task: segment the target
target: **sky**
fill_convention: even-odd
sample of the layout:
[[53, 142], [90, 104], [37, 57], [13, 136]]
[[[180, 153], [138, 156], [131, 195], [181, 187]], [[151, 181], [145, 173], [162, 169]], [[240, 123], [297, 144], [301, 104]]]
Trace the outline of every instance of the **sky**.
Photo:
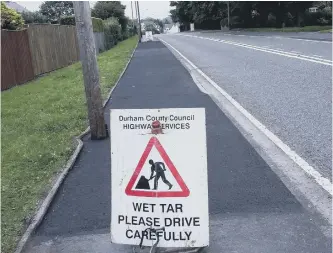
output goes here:
[[[168, 16], [170, 10], [169, 1], [139, 1], [140, 16], [141, 18], [145, 18], [149, 17], [162, 19]], [[41, 5], [42, 1], [15, 1], [19, 4], [31, 11], [35, 11], [39, 9], [40, 4]], [[125, 15], [131, 18], [132, 17], [131, 8], [131, 1], [121, 1], [123, 5], [125, 5], [126, 6]], [[133, 0], [133, 12], [134, 18], [136, 17], [135, 13], [134, 2]], [[92, 6], [94, 5], [96, 1], [90, 1], [90, 5]]]

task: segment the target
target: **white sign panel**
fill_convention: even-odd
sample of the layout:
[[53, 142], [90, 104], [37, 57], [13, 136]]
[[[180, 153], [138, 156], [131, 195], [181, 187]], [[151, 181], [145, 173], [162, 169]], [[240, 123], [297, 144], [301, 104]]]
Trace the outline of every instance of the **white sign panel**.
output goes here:
[[[143, 246], [152, 246], [159, 239], [158, 247], [200, 247], [209, 245], [208, 189], [207, 182], [207, 159], [205, 113], [205, 108], [174, 108], [170, 109], [111, 109], [111, 169], [112, 191], [111, 236], [112, 243], [139, 245], [141, 241]], [[156, 233], [150, 229], [159, 229]]]
[[153, 41], [153, 36], [152, 31], [146, 31], [145, 36], [146, 36], [146, 40], [150, 40]]

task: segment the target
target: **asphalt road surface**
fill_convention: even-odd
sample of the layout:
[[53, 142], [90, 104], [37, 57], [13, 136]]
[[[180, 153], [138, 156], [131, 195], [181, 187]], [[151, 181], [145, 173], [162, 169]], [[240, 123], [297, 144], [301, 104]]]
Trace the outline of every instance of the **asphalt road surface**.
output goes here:
[[[139, 45], [127, 70], [114, 91], [105, 111], [106, 119], [109, 123], [109, 108], [165, 108], [204, 107], [206, 111], [206, 125], [207, 139], [210, 228], [210, 247], [202, 251], [208, 253], [232, 252], [247, 253], [285, 252], [296, 253], [331, 252], [331, 239], [324, 235], [320, 225], [309, 211], [299, 202], [224, 113], [220, 109], [209, 96], [200, 91], [188, 72], [167, 48], [160, 42], [146, 42]], [[86, 137], [82, 153], [60, 189], [48, 212], [33, 237], [29, 242], [25, 252], [30, 253], [64, 253], [68, 252], [79, 253], [102, 253], [106, 252], [121, 253], [133, 252], [130, 246], [110, 244], [110, 221], [111, 205], [119, 205], [123, 203], [111, 203], [110, 140], [92, 141]], [[167, 38], [175, 44], [182, 45], [188, 40], [187, 46], [196, 52], [201, 51], [194, 48], [202, 45], [211, 46], [198, 39], [178, 37]], [[232, 50], [225, 50], [224, 55], [216, 44], [215, 49], [222, 60]], [[202, 50], [202, 55], [210, 55], [210, 50]], [[226, 70], [221, 68], [219, 72], [230, 71], [226, 66]], [[229, 62], [231, 68], [237, 63]], [[198, 199], [198, 208], [200, 208], [200, 199]]]
[[315, 33], [297, 33], [219, 32], [192, 32], [173, 35], [164, 35], [160, 37], [178, 50], [206, 74], [287, 145], [325, 177], [331, 180], [332, 162], [332, 133], [332, 41], [331, 34]]

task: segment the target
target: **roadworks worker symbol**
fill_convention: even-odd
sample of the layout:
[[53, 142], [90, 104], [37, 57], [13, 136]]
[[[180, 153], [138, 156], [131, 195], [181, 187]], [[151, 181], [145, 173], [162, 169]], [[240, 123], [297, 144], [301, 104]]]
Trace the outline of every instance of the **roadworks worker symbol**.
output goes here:
[[150, 197], [188, 197], [190, 193], [188, 188], [183, 180], [169, 157], [157, 138], [153, 136], [149, 141], [129, 182], [125, 190], [126, 194], [131, 196]]

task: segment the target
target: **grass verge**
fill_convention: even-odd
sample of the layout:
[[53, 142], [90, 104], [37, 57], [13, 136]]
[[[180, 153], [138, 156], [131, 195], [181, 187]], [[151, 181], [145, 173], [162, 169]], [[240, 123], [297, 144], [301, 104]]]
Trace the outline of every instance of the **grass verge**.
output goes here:
[[332, 30], [332, 26], [307, 26], [303, 27], [295, 27], [277, 28], [250, 28], [244, 29], [245, 31], [249, 31], [266, 32], [308, 32], [325, 31]]
[[[52, 180], [69, 158], [76, 146], [73, 137], [79, 135], [88, 125], [81, 64], [77, 63], [67, 67], [53, 72], [45, 76], [21, 86], [2, 92], [2, 140], [1, 144], [2, 152], [2, 190], [1, 222], [2, 252], [6, 253], [13, 252], [17, 242], [24, 231], [36, 209], [38, 202], [51, 186]], [[133, 37], [120, 43], [110, 50], [99, 55], [98, 60], [102, 93], [104, 99], [117, 80], [128, 60], [137, 42], [137, 37]]]
[[332, 27], [331, 29], [323, 30], [319, 31], [322, 33], [332, 33]]

